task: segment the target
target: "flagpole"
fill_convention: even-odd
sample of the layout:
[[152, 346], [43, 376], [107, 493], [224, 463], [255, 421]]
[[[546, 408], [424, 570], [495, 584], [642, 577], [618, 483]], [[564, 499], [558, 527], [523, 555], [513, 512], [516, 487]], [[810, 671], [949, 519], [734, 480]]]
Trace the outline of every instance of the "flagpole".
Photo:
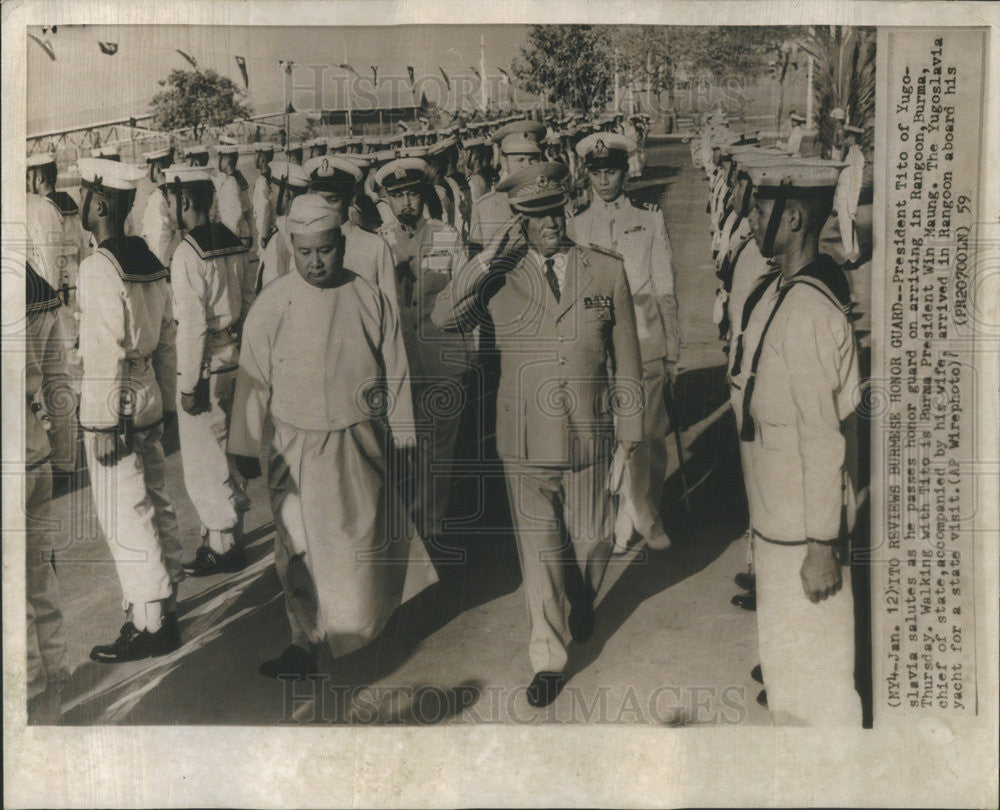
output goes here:
[[[346, 90], [347, 102], [347, 133], [349, 137], [353, 134], [352, 107], [351, 99], [350, 76], [350, 69], [347, 76]], [[349, 65], [347, 54], [347, 47], [345, 42], [344, 51], [344, 64]]]
[[480, 70], [481, 92], [481, 103], [485, 114], [487, 107], [486, 67], [485, 42], [485, 35], [481, 34], [480, 41]]

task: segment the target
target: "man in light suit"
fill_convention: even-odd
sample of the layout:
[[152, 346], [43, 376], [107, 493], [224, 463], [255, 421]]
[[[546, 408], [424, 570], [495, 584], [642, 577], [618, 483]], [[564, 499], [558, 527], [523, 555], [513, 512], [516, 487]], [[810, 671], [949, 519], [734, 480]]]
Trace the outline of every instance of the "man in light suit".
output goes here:
[[464, 265], [437, 298], [431, 319], [443, 329], [468, 330], [481, 323], [493, 330], [501, 364], [497, 412], [497, 450], [504, 464], [531, 625], [529, 654], [535, 675], [526, 693], [529, 704], [538, 708], [552, 703], [566, 682], [567, 640], [586, 641], [593, 629], [593, 604], [612, 550], [612, 516], [609, 506], [608, 471], [616, 440], [623, 455], [630, 455], [642, 439], [641, 365], [632, 300], [622, 260], [612, 253], [575, 244], [565, 236], [566, 166], [560, 163], [538, 163], [511, 175], [499, 184], [517, 214], [489, 240], [484, 251]]

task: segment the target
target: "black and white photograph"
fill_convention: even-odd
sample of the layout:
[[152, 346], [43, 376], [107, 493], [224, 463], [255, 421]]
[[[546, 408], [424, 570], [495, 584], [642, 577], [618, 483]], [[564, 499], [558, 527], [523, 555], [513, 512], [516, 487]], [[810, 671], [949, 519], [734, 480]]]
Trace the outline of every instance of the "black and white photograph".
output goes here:
[[[5, 74], [24, 99], [16, 137], [4, 121], [4, 715], [18, 717], [20, 738], [107, 733], [117, 746], [152, 744], [213, 785], [200, 794], [100, 787], [116, 768], [107, 760], [78, 799], [71, 784], [20, 790], [14, 805], [217, 806], [504, 806], [875, 803], [883, 799], [842, 783], [828, 795], [760, 770], [813, 752], [887, 780], [886, 763], [860, 768], [856, 752], [983, 741], [951, 800], [941, 781], [918, 801], [904, 778], [885, 802], [996, 804], [996, 558], [996, 337], [996, 187], [984, 178], [996, 98], [987, 106], [997, 22], [942, 29], [871, 16], [661, 15], [507, 17], [367, 15], [332, 4], [273, 4], [191, 14], [167, 19], [34, 7], [4, 39]], [[288, 763], [316, 793], [268, 793], [268, 773], [238, 753], [247, 740], [264, 764], [280, 741], [337, 759], [354, 775], [328, 794], [301, 752]], [[610, 768], [622, 792], [505, 792], [500, 743], [535, 773]], [[744, 756], [761, 758], [743, 793], [680, 785], [656, 752], [693, 761], [704, 775]], [[374, 761], [341, 752], [389, 733], [379, 758], [407, 788], [378, 787]], [[127, 767], [169, 785], [171, 764], [133, 755]], [[460, 782], [433, 776], [437, 756], [467, 760]]]

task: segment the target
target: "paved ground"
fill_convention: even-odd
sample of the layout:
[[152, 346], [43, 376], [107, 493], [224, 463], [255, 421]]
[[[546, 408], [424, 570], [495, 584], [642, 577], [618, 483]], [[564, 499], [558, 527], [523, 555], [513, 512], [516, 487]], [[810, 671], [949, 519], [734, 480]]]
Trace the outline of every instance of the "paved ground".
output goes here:
[[[642, 199], [662, 202], [674, 242], [683, 333], [682, 372], [677, 389], [687, 480], [694, 488], [690, 516], [681, 505], [676, 451], [671, 443], [671, 475], [662, 510], [675, 547], [655, 555], [642, 548], [615, 559], [599, 598], [596, 632], [586, 644], [571, 649], [569, 686], [544, 712], [529, 709], [523, 691], [532, 674], [526, 652], [528, 626], [513, 538], [505, 525], [502, 479], [465, 476], [456, 482], [457, 513], [481, 503], [487, 507], [456, 543], [465, 564], [440, 566], [441, 581], [402, 608], [377, 642], [345, 659], [324, 662], [325, 676], [293, 687], [258, 676], [257, 665], [283, 648], [288, 634], [279, 585], [271, 563], [273, 526], [260, 480], [251, 483], [250, 566], [238, 575], [185, 582], [180, 589], [180, 619], [185, 645], [169, 657], [112, 668], [89, 662], [89, 648], [114, 637], [122, 621], [116, 573], [94, 515], [86, 482], [56, 500], [55, 509], [67, 539], [57, 554], [73, 675], [64, 696], [64, 724], [274, 724], [282, 722], [433, 723], [572, 722], [670, 724], [767, 723], [767, 714], [754, 702], [759, 688], [748, 675], [755, 662], [756, 634], [754, 616], [730, 605], [733, 574], [744, 567], [746, 514], [732, 422], [724, 400], [723, 359], [710, 316], [715, 286], [711, 265], [704, 174], [691, 166], [687, 145], [671, 143], [649, 148], [647, 174], [634, 190]], [[170, 487], [190, 555], [198, 545], [197, 518], [184, 490], [175, 438], [168, 458]]]

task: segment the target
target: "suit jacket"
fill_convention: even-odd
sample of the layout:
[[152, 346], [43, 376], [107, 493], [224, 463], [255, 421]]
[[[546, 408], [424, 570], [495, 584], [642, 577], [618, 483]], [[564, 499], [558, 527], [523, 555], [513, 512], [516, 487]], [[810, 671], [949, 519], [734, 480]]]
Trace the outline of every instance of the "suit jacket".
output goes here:
[[443, 329], [470, 329], [483, 322], [494, 332], [501, 368], [497, 405], [497, 451], [502, 458], [534, 466], [581, 468], [611, 454], [617, 429], [617, 439], [641, 442], [643, 401], [640, 358], [632, 300], [622, 259], [613, 253], [569, 243], [565, 277], [558, 302], [545, 280], [543, 263], [533, 251], [516, 258], [512, 268], [502, 270], [489, 254], [480, 254], [465, 264], [438, 296], [431, 319]]

